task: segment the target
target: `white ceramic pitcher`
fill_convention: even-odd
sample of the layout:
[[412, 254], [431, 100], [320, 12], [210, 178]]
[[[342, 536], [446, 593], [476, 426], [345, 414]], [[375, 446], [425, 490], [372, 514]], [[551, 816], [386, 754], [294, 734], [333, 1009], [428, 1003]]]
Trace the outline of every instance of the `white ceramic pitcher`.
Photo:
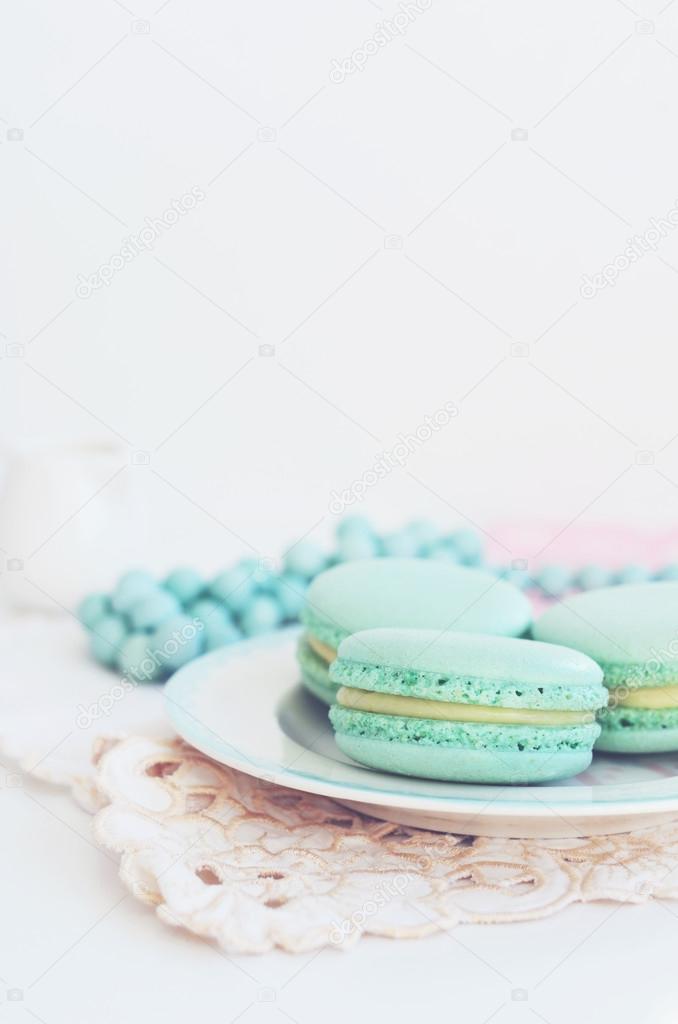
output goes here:
[[35, 444], [0, 453], [4, 470], [0, 488], [0, 592], [4, 605], [16, 611], [73, 609], [82, 596], [89, 591], [108, 587], [130, 558], [130, 540], [139, 537], [141, 525], [139, 521], [141, 503], [135, 500], [136, 479], [127, 448], [114, 442], [86, 442], [67, 445]]

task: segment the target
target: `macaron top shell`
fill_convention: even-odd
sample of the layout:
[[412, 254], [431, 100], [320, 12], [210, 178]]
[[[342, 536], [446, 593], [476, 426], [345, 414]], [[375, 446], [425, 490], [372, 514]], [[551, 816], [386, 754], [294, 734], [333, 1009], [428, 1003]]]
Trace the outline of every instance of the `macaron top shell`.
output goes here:
[[330, 668], [330, 679], [345, 686], [429, 699], [494, 706], [582, 710], [603, 707], [607, 700], [607, 692], [602, 684], [603, 674], [599, 666], [586, 655], [566, 647], [534, 641], [488, 635], [405, 629], [374, 629], [353, 634], [340, 644], [337, 659]]
[[603, 672], [593, 660], [580, 652], [564, 646], [500, 636], [411, 629], [384, 628], [363, 631], [347, 638], [340, 644], [338, 655], [341, 659], [397, 668], [411, 668], [422, 671], [519, 683], [582, 685], [601, 684]]
[[652, 582], [603, 588], [570, 597], [547, 611], [533, 626], [532, 633], [537, 640], [568, 645], [592, 657], [603, 667], [607, 685], [615, 685], [624, 681], [650, 686], [661, 682], [678, 681], [678, 582]]
[[452, 566], [444, 562], [419, 559], [378, 558], [361, 560], [336, 566], [317, 576], [308, 592], [306, 607], [300, 617], [310, 632], [324, 643], [336, 648], [345, 637], [361, 630], [383, 627], [405, 627], [517, 636], [525, 632], [532, 620], [531, 607], [526, 597], [514, 586], [480, 570]]

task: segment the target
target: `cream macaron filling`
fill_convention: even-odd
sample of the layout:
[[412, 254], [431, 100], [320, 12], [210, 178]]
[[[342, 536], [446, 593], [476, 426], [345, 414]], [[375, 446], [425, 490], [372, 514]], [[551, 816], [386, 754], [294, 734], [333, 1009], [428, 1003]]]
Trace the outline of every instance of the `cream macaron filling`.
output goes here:
[[678, 707], [678, 685], [657, 687], [619, 687], [610, 690], [610, 707], [624, 707], [644, 709], [668, 709]]
[[335, 660], [337, 656], [337, 651], [333, 648], [319, 640], [313, 634], [307, 633], [306, 640], [309, 646], [317, 655], [329, 664]]
[[595, 721], [595, 713], [587, 711], [547, 710], [502, 707], [455, 703], [374, 692], [351, 687], [340, 687], [336, 699], [338, 705], [355, 710], [380, 714], [455, 722], [471, 722], [493, 724], [508, 724], [558, 727], [584, 725]]

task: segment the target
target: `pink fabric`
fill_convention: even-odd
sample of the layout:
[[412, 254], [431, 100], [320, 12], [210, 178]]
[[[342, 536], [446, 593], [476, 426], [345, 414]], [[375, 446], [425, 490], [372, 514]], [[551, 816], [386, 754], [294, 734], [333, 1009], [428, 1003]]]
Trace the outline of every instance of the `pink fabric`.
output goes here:
[[[611, 569], [617, 569], [632, 563], [654, 570], [672, 562], [678, 562], [678, 529], [644, 529], [614, 524], [572, 524], [564, 529], [563, 524], [549, 522], [519, 523], [507, 521], [495, 524], [489, 531], [496, 540], [487, 540], [487, 555], [490, 562], [500, 564], [522, 558], [527, 560], [528, 570], [531, 574], [548, 565], [560, 565], [575, 569], [591, 564]], [[531, 591], [530, 596], [537, 612], [552, 603]], [[510, 550], [510, 555], [497, 541]]]
[[513, 558], [527, 558], [531, 570], [550, 564], [581, 567], [591, 562], [609, 568], [619, 568], [630, 563], [636, 563], [654, 569], [669, 562], [678, 561], [678, 529], [650, 530], [612, 524], [574, 524], [564, 529], [562, 524], [548, 522], [525, 524], [506, 522], [494, 525], [490, 533], [512, 551], [511, 556], [498, 544], [491, 540], [487, 542], [489, 559], [502, 563]]

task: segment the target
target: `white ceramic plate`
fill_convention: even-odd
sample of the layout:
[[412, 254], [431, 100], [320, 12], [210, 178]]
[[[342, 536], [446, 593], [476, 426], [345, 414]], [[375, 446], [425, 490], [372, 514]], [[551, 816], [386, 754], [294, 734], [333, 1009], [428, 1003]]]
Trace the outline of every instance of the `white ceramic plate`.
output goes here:
[[560, 783], [512, 787], [438, 782], [383, 773], [357, 765], [337, 749], [325, 708], [300, 686], [294, 651], [299, 631], [296, 627], [220, 649], [187, 665], [172, 677], [166, 688], [166, 706], [176, 730], [184, 739], [215, 760], [249, 774], [288, 787], [322, 795], [379, 818], [428, 829], [474, 835], [557, 838], [615, 833], [650, 826], [678, 817], [678, 753], [627, 757], [596, 753], [592, 767], [577, 778]]

